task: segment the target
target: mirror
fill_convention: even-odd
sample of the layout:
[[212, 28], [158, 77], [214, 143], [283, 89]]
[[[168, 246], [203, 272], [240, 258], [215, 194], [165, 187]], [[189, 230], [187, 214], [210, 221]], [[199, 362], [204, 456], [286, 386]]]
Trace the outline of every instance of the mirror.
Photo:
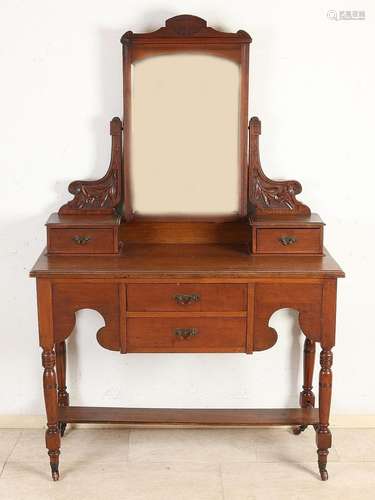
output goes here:
[[241, 169], [239, 129], [240, 115], [240, 65], [232, 60], [209, 54], [178, 52], [147, 57], [133, 62], [131, 72], [131, 126], [130, 139], [131, 143], [130, 164], [131, 195], [133, 212], [138, 215], [227, 215], [238, 214], [240, 210]]

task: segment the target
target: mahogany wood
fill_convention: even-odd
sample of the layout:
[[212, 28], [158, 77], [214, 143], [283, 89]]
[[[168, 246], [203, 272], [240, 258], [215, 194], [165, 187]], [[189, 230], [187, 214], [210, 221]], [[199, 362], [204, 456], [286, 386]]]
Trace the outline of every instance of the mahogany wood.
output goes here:
[[55, 366], [56, 358], [54, 350], [43, 350], [42, 357], [42, 364], [44, 368], [43, 379], [44, 396], [45, 400], [47, 419], [47, 427], [45, 435], [46, 445], [50, 459], [50, 463], [53, 480], [58, 480], [59, 476], [58, 465], [59, 465], [60, 445], [60, 436], [58, 422], [58, 409], [56, 387], [57, 389]]
[[[138, 318], [127, 318], [127, 352], [134, 352], [246, 352], [246, 318], [239, 318], [223, 316], [214, 318], [206, 317], [186, 317]], [[194, 329], [194, 336], [183, 338], [176, 336], [176, 329], [182, 328], [190, 330]]]
[[142, 425], [146, 424], [163, 425], [206, 426], [230, 426], [291, 425], [301, 423], [315, 425], [319, 420], [318, 410], [309, 408], [303, 409], [296, 408], [274, 409], [172, 409], [144, 408], [122, 408], [88, 407], [71, 406], [59, 408], [59, 418], [70, 423], [123, 423], [129, 425]]
[[276, 229], [266, 228], [257, 229], [256, 234], [255, 252], [268, 253], [278, 253], [282, 254], [289, 253], [322, 254], [321, 230], [319, 228], [315, 229], [291, 228], [278, 228]]
[[329, 428], [329, 417], [331, 400], [332, 382], [332, 373], [331, 369], [333, 356], [331, 350], [323, 348], [320, 355], [320, 362], [321, 368], [319, 378], [319, 422], [316, 431], [316, 438], [318, 457], [318, 464], [322, 480], [328, 480], [328, 474], [326, 469], [328, 453], [332, 443], [332, 437]]
[[67, 214], [52, 213], [46, 223], [47, 228], [93, 228], [97, 229], [108, 228], [112, 228], [119, 225], [122, 217], [115, 213], [105, 214], [93, 214], [88, 217], [88, 214], [84, 213]]
[[[166, 21], [166, 25], [153, 33], [141, 34], [125, 33], [122, 39], [124, 71], [124, 131], [120, 118], [111, 121], [112, 149], [111, 162], [107, 174], [97, 181], [74, 181], [68, 189], [75, 196], [47, 221], [48, 253], [44, 250], [29, 275], [37, 278], [39, 341], [42, 351], [44, 397], [47, 417], [46, 441], [53, 480], [59, 479], [60, 436], [69, 422], [106, 422], [110, 423], [172, 425], [295, 425], [297, 434], [309, 424], [315, 427], [319, 469], [322, 480], [329, 478], [326, 467], [331, 440], [329, 423], [332, 383], [332, 349], [335, 344], [336, 293], [337, 278], [345, 276], [340, 267], [323, 247], [323, 222], [296, 198], [302, 188], [298, 181], [274, 181], [265, 176], [260, 163], [259, 150], [260, 120], [254, 116], [249, 123], [249, 155], [247, 159], [248, 65], [250, 36], [246, 32], [224, 33], [209, 27], [203, 19], [193, 16], [177, 16]], [[234, 218], [141, 218], [133, 220], [129, 172], [131, 133], [131, 65], [133, 61], [158, 54], [186, 51], [214, 54], [238, 62], [241, 71], [240, 108], [241, 210]], [[299, 409], [228, 410], [105, 408], [71, 407], [66, 386], [66, 340], [74, 329], [76, 312], [86, 308], [97, 310], [106, 323], [96, 334], [99, 344], [106, 349], [121, 352], [232, 352], [250, 353], [271, 348], [277, 341], [277, 332], [269, 326], [270, 317], [279, 309], [292, 308], [298, 311], [301, 330], [306, 337], [304, 349], [304, 378]], [[315, 343], [320, 343], [319, 408], [313, 409], [315, 399], [312, 389]], [[297, 244], [280, 250], [278, 238], [297, 237]], [[71, 241], [75, 236], [93, 238], [79, 243]], [[78, 255], [70, 249], [82, 244]], [[122, 151], [122, 132], [126, 145]]]
[[81, 283], [77, 282], [75, 286], [69, 283], [59, 283], [53, 284], [53, 290], [52, 313], [55, 319], [54, 323], [53, 340], [55, 344], [64, 341], [72, 332], [75, 325], [75, 313], [81, 309], [93, 309], [98, 311], [103, 317], [105, 321], [106, 325], [97, 332], [97, 340], [102, 347], [112, 350], [120, 350], [119, 320], [120, 302], [119, 285], [115, 285], [110, 282], [102, 283]]
[[108, 257], [100, 256], [93, 258], [86, 256], [61, 256], [54, 255], [46, 256], [44, 251], [35, 264], [30, 273], [32, 277], [51, 276], [59, 277], [100, 278], [100, 277], [141, 279], [154, 277], [156, 281], [170, 279], [174, 282], [191, 278], [195, 283], [197, 278], [210, 280], [214, 279], [223, 283], [223, 279], [242, 278], [246, 281], [250, 278], [328, 278], [344, 277], [344, 273], [329, 253], [325, 250], [325, 256], [318, 256], [272, 255], [268, 256], [248, 254], [246, 245], [197, 245], [187, 244], [175, 245], [171, 244], [151, 245], [132, 244], [124, 246], [119, 256]]
[[52, 477], [54, 481], [59, 479], [60, 436], [58, 422], [58, 410], [57, 383], [55, 367], [56, 361], [56, 356], [54, 351], [53, 330], [52, 297], [52, 288], [51, 283], [47, 280], [38, 280], [37, 287], [39, 330], [39, 339], [42, 350], [43, 382], [43, 387], [47, 421], [47, 428], [45, 434], [45, 440], [50, 462]]
[[193, 318], [212, 318], [225, 317], [229, 318], [234, 317], [242, 317], [246, 318], [247, 316], [246, 311], [213, 311], [207, 312], [193, 311], [186, 313], [178, 311], [179, 312], [174, 311], [162, 312], [158, 311], [146, 312], [132, 312], [126, 311], [126, 317], [129, 318], [186, 318], [186, 317]]
[[296, 181], [275, 181], [268, 178], [264, 173], [261, 165], [259, 151], [259, 136], [261, 133], [261, 123], [258, 117], [252, 117], [249, 123], [249, 169], [250, 173], [249, 182], [249, 212], [253, 215], [267, 215], [272, 217], [279, 216], [308, 216], [311, 209], [296, 199], [296, 197], [302, 190], [301, 184]]
[[[311, 341], [307, 336], [304, 343], [304, 358], [303, 362], [304, 378], [303, 389], [300, 395], [300, 404], [301, 408], [313, 408], [315, 405], [315, 396], [312, 390], [313, 386], [312, 385], [314, 368], [315, 356], [315, 342]], [[298, 435], [306, 429], [308, 425], [301, 425], [293, 429], [294, 434]]]
[[[66, 382], [66, 348], [65, 341], [57, 343], [55, 347], [56, 359], [57, 385], [58, 406], [69, 406], [69, 395], [67, 391]], [[65, 431], [66, 426], [66, 422], [63, 421], [59, 421], [59, 428], [61, 436], [63, 436]]]
[[318, 342], [321, 340], [322, 330], [321, 318], [322, 312], [322, 296], [324, 284], [314, 283], [274, 283], [257, 283], [255, 286], [255, 305], [254, 320], [255, 324], [254, 331], [254, 350], [259, 351], [271, 348], [277, 342], [277, 334], [275, 330], [268, 326], [269, 319], [276, 310], [287, 308], [293, 308], [299, 312], [299, 322], [303, 333], [311, 339]]
[[312, 393], [313, 385], [312, 387], [314, 367], [315, 357], [315, 342], [306, 337], [304, 344], [304, 378], [303, 389], [300, 395], [300, 406], [303, 408], [314, 407], [315, 403], [315, 396], [313, 392]]
[[76, 254], [110, 254], [117, 253], [118, 244], [116, 247], [114, 231], [113, 229], [99, 229], [75, 228], [71, 229], [49, 228], [49, 253]]
[[69, 186], [69, 192], [74, 195], [73, 199], [61, 207], [59, 211], [60, 214], [80, 214], [84, 213], [91, 214], [112, 214], [120, 203], [122, 198], [122, 123], [120, 118], [116, 117], [112, 119], [110, 126], [110, 131], [112, 138], [112, 147], [110, 164], [107, 173], [101, 179], [93, 181], [74, 181]]
[[247, 220], [242, 221], [220, 222], [207, 222], [195, 219], [189, 222], [177, 219], [173, 221], [142, 220], [139, 216], [136, 220], [121, 225], [119, 229], [119, 238], [125, 245], [132, 244], [222, 244], [248, 244], [251, 237], [251, 229]]
[[[245, 285], [221, 284], [182, 284], [180, 283], [175, 285], [171, 284], [129, 284], [127, 287], [127, 297], [128, 311], [177, 311], [185, 313], [192, 311], [244, 311], [247, 306], [247, 288]], [[185, 301], [178, 300], [182, 296], [186, 297]]]
[[53, 213], [49, 218], [46, 224], [47, 228], [47, 249], [49, 254], [78, 254], [82, 255], [103, 254], [115, 254], [119, 252], [119, 242], [118, 235], [121, 218], [118, 214], [98, 214], [88, 217], [87, 214], [68, 214], [68, 215]]
[[252, 253], [257, 254], [267, 254], [271, 253], [290, 254], [323, 254], [323, 231], [324, 223], [317, 214], [312, 214], [308, 216], [280, 217], [260, 216], [258, 215], [250, 217], [250, 221], [252, 233]]

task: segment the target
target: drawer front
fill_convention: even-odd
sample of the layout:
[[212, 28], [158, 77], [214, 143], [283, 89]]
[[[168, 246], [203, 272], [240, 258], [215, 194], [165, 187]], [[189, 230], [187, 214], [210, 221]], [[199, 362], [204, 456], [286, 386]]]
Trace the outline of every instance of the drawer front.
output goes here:
[[314, 254], [322, 254], [322, 232], [321, 228], [278, 228], [274, 229], [268, 228], [260, 228], [256, 230], [256, 253], [268, 253], [295, 254], [299, 253]]
[[202, 311], [206, 312], [233, 311], [244, 311], [247, 307], [247, 285], [223, 284], [182, 284], [129, 284], [127, 288], [127, 305], [128, 311]]
[[86, 254], [114, 254], [114, 232], [112, 228], [104, 229], [72, 228], [48, 228], [48, 253]]
[[246, 336], [246, 318], [223, 317], [219, 318], [188, 317], [170, 318], [152, 318], [127, 318], [127, 352], [245, 352]]

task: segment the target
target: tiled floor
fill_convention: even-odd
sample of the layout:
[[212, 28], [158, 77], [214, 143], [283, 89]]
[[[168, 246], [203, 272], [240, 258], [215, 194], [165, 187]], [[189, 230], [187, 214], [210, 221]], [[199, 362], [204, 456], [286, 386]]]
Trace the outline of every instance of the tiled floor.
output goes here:
[[329, 456], [329, 482], [322, 482], [318, 477], [313, 429], [309, 429], [299, 436], [295, 436], [287, 429], [88, 429], [68, 430], [63, 439], [59, 482], [52, 483], [42, 430], [0, 430], [0, 500], [86, 500], [186, 500], [358, 500], [375, 500], [375, 429], [333, 429], [334, 445]]

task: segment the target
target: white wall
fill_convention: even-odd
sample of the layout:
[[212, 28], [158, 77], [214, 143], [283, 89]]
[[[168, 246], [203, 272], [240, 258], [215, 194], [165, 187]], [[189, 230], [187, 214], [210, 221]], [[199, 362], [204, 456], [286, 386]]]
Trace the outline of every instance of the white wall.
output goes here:
[[[44, 221], [68, 198], [67, 183], [78, 178], [97, 178], [105, 172], [109, 156], [109, 119], [122, 112], [120, 35], [127, 30], [146, 31], [160, 26], [167, 17], [186, 12], [206, 18], [210, 25], [231, 31], [243, 28], [252, 35], [250, 114], [260, 116], [264, 128], [261, 143], [263, 166], [270, 177], [298, 178], [304, 187], [302, 199], [326, 220], [325, 243], [347, 272], [347, 278], [339, 282], [337, 340], [335, 351], [333, 411], [338, 414], [375, 414], [375, 382], [374, 367], [375, 333], [372, 323], [375, 306], [372, 257], [375, 244], [373, 203], [374, 187], [374, 94], [375, 82], [374, 59], [375, 27], [373, 2], [353, 0], [303, 2], [290, 0], [280, 1], [167, 0], [50, 1], [2, 0], [0, 7], [0, 121], [2, 190], [0, 198], [1, 236], [1, 292], [0, 414], [41, 414], [43, 410], [40, 360], [37, 333], [34, 280], [28, 278], [28, 272], [45, 243]], [[274, 349], [254, 355], [118, 355], [96, 345], [95, 333], [104, 320], [94, 311], [84, 311], [78, 314], [78, 334], [69, 338], [69, 381], [73, 402], [84, 404], [225, 407], [295, 405], [300, 387], [300, 339], [294, 326], [295, 315], [281, 310], [270, 323], [279, 330], [280, 340]], [[366, 10], [366, 21], [329, 21], [326, 16], [327, 10]]]

